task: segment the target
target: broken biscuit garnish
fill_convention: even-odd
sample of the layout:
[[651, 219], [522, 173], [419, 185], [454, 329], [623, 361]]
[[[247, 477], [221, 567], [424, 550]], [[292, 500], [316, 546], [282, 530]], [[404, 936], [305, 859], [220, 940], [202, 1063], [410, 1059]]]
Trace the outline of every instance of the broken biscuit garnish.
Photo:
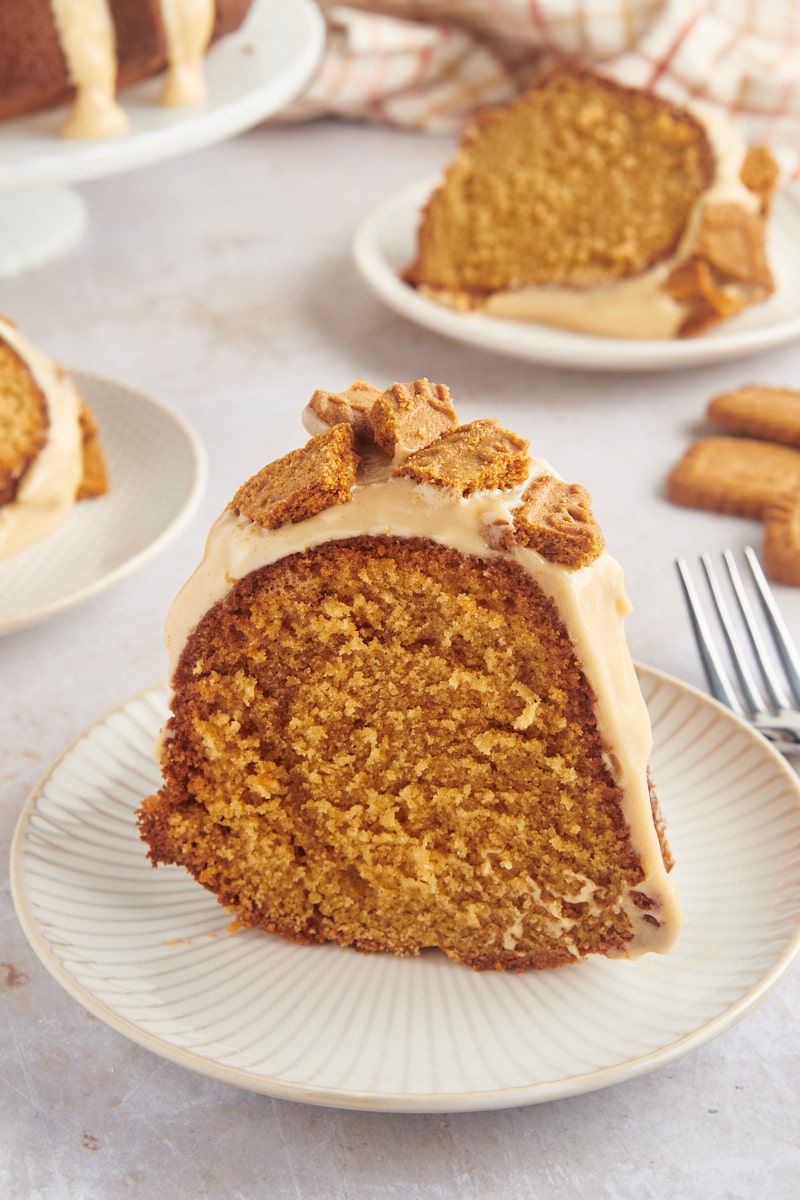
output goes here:
[[489, 489], [509, 489], [525, 481], [530, 465], [527, 440], [503, 428], [495, 418], [477, 420], [443, 435], [431, 445], [413, 453], [392, 473], [396, 476], [412, 478], [416, 481], [451, 490], [463, 497]]
[[327, 432], [314, 436], [305, 446], [264, 467], [238, 490], [231, 504], [233, 511], [250, 519], [268, 529], [276, 529], [285, 524], [295, 523], [316, 515], [325, 509], [349, 501], [360, 457], [355, 453], [355, 434], [350, 424], [338, 423]]
[[442, 435], [458, 427], [458, 418], [447, 386], [430, 382], [425, 378], [409, 383], [394, 383], [377, 397], [369, 413], [369, 422], [373, 431], [375, 441], [394, 461], [399, 462], [410, 454], [429, 445]]
[[523, 494], [522, 503], [514, 512], [514, 533], [517, 544], [533, 549], [549, 560], [575, 569], [588, 565], [598, 557], [604, 548], [604, 538], [591, 510], [591, 499], [587, 490], [579, 484], [569, 484], [551, 475], [543, 475], [533, 480]]
[[349, 388], [339, 392], [335, 392], [319, 389], [314, 392], [308, 406], [310, 410], [320, 421], [330, 426], [340, 423], [352, 425], [358, 441], [369, 442], [373, 440], [372, 428], [369, 422], [369, 413], [375, 401], [381, 394], [380, 389], [363, 380], [357, 379]]

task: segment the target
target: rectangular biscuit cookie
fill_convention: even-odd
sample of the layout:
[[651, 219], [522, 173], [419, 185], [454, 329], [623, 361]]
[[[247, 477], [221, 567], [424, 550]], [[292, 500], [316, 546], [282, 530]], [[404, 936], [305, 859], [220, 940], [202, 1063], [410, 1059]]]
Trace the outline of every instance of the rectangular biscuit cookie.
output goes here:
[[800, 492], [800, 450], [767, 442], [744, 438], [710, 437], [696, 442], [689, 447], [667, 478], [668, 497], [677, 504], [725, 513], [761, 518], [769, 504], [786, 495]]
[[747, 385], [736, 390], [718, 395], [711, 400], [707, 409], [708, 418], [724, 429], [751, 437], [800, 447], [800, 392], [766, 385]]

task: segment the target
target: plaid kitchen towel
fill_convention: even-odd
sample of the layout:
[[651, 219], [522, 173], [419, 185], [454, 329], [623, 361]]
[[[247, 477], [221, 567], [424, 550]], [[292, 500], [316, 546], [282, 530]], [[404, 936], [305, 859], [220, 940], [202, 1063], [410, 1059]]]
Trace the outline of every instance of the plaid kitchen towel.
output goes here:
[[652, 89], [680, 103], [702, 101], [727, 111], [735, 120], [747, 144], [768, 143], [781, 166], [783, 181], [800, 182], [800, 0], [421, 0], [352, 0], [346, 4], [318, 0], [326, 21], [328, 45], [314, 81], [282, 117], [288, 121], [328, 116], [443, 132], [456, 131], [478, 108], [505, 103], [560, 58], [576, 59], [623, 82]]

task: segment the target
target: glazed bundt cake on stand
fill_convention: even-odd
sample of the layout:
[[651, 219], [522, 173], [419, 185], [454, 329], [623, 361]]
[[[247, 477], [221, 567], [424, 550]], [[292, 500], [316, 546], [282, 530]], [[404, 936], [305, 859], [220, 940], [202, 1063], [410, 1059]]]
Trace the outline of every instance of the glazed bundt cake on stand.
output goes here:
[[99, 138], [121, 134], [128, 126], [127, 116], [117, 100], [118, 90], [147, 77], [166, 71], [161, 103], [171, 106], [199, 103], [206, 95], [202, 60], [211, 43], [237, 29], [247, 15], [252, 0], [82, 0], [27, 0], [20, 4], [0, 4], [0, 121], [68, 103], [70, 107], [62, 131], [66, 137]]

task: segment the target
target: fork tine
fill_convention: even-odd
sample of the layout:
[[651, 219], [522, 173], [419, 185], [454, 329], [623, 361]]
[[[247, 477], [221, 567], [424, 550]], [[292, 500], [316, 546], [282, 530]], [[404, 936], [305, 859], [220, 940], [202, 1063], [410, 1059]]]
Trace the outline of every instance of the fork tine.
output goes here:
[[778, 709], [791, 707], [792, 702], [786, 694], [781, 681], [770, 662], [763, 639], [744, 588], [744, 584], [732, 553], [729, 549], [722, 554], [734, 591], [763, 679], [773, 705]]
[[[701, 555], [701, 562], [735, 671], [751, 713], [768, 713], [754, 678], [749, 669], [730, 615], [729, 610], [708, 555]], [[747, 622], [746, 600], [736, 570], [736, 563], [724, 557], [731, 552], [725, 551], [723, 557], [740, 607]], [[755, 627], [749, 624], [748, 631], [752, 639], [758, 637]]]
[[715, 698], [742, 717], [747, 716], [734, 690], [717, 650], [685, 560], [679, 557], [676, 563], [688, 608], [692, 627], [711, 691]]
[[744, 553], [754, 581], [782, 664], [796, 699], [800, 702], [800, 656], [781, 614], [753, 547], [746, 547]]

